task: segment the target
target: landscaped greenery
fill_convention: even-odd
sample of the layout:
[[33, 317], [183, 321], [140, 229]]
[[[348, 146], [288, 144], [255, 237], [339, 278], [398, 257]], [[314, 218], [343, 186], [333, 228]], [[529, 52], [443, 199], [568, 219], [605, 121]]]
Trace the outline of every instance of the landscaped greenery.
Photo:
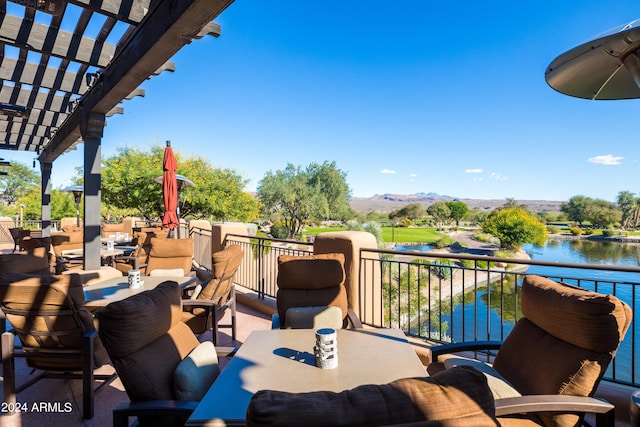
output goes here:
[[[438, 232], [436, 228], [415, 228], [393, 227], [382, 227], [382, 235], [385, 242], [400, 242], [423, 243], [434, 243], [444, 237], [449, 238]], [[452, 242], [454, 240], [448, 239]]]

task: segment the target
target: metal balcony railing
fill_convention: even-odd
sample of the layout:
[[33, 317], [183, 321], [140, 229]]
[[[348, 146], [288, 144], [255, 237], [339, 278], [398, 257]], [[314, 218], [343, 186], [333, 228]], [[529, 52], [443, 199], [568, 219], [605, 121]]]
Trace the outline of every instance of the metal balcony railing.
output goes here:
[[[523, 277], [533, 267], [551, 267], [552, 274], [539, 274], [551, 279], [573, 284], [583, 288], [617, 296], [632, 308], [634, 317], [628, 332], [604, 378], [620, 384], [640, 386], [640, 367], [636, 361], [640, 330], [636, 316], [640, 302], [640, 267], [631, 267], [502, 258], [465, 254], [380, 250], [371, 248], [360, 251], [360, 275], [358, 283], [359, 315], [363, 323], [371, 326], [399, 328], [407, 335], [438, 343], [483, 340], [503, 340], [521, 316], [520, 303], [520, 287]], [[260, 297], [276, 297], [277, 257], [282, 254], [299, 255], [312, 253], [312, 244], [294, 241], [232, 235], [227, 235], [227, 244], [236, 243], [243, 247], [245, 258], [236, 278], [237, 284], [257, 292]]]

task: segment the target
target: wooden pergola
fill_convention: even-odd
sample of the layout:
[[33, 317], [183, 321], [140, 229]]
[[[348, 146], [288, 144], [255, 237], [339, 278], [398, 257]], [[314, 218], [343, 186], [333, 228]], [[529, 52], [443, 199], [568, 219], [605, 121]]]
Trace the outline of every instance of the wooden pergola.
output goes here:
[[0, 0], [0, 150], [30, 151], [37, 154], [42, 174], [42, 217], [43, 235], [50, 235], [50, 198], [52, 165], [57, 158], [80, 143], [84, 145], [84, 238], [85, 268], [98, 268], [100, 264], [100, 174], [101, 141], [106, 117], [123, 112], [122, 102], [135, 96], [144, 96], [144, 90], [138, 86], [147, 79], [164, 71], [173, 71], [175, 67], [169, 60], [182, 48], [193, 40], [209, 35], [218, 36], [221, 28], [213, 22], [234, 0], [12, 0]]

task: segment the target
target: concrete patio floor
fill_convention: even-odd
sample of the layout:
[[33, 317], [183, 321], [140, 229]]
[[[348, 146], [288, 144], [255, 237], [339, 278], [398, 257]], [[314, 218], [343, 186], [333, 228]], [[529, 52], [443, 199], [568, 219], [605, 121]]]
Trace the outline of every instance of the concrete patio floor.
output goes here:
[[[80, 380], [56, 380], [50, 379], [42, 380], [18, 395], [18, 402], [25, 404], [31, 409], [34, 403], [60, 402], [63, 410], [70, 407], [67, 412], [30, 412], [11, 415], [3, 414], [0, 418], [0, 427], [94, 426], [99, 427], [112, 425], [112, 409], [120, 403], [128, 402], [128, 398], [120, 381], [117, 377], [113, 382], [101, 389], [95, 396], [95, 413], [93, 418], [89, 420], [82, 419], [82, 393]], [[237, 310], [237, 336], [235, 341], [231, 340], [230, 329], [221, 329], [219, 335], [219, 346], [240, 346], [254, 330], [266, 330], [271, 328], [271, 317], [268, 311], [273, 310], [273, 305], [257, 303], [254, 295], [248, 294], [240, 295]], [[600, 395], [616, 405], [617, 413], [616, 427], [625, 427], [631, 425], [628, 420], [629, 396], [634, 389], [603, 383], [598, 391]], [[21, 358], [16, 363], [16, 372], [18, 384], [23, 383], [30, 373]], [[109, 374], [115, 371], [108, 365], [100, 368], [96, 373]], [[201, 341], [211, 339], [211, 332], [201, 336]], [[221, 324], [229, 323], [230, 315], [228, 311]], [[223, 366], [227, 360], [220, 360]], [[418, 353], [423, 352], [416, 347]]]

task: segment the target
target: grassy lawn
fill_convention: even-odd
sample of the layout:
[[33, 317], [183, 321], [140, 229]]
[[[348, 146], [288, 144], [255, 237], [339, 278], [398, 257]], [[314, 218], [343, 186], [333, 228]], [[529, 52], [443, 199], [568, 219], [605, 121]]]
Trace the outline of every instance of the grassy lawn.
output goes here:
[[[382, 234], [384, 242], [400, 242], [423, 243], [433, 243], [443, 237], [443, 235], [437, 232], [435, 228], [414, 228], [392, 227], [382, 227]], [[322, 232], [338, 231], [342, 231], [346, 230], [346, 227], [306, 227], [302, 234], [316, 235]]]
[[382, 234], [385, 242], [433, 243], [443, 237], [442, 233], [437, 232], [435, 228], [414, 228], [392, 227], [382, 227]]

